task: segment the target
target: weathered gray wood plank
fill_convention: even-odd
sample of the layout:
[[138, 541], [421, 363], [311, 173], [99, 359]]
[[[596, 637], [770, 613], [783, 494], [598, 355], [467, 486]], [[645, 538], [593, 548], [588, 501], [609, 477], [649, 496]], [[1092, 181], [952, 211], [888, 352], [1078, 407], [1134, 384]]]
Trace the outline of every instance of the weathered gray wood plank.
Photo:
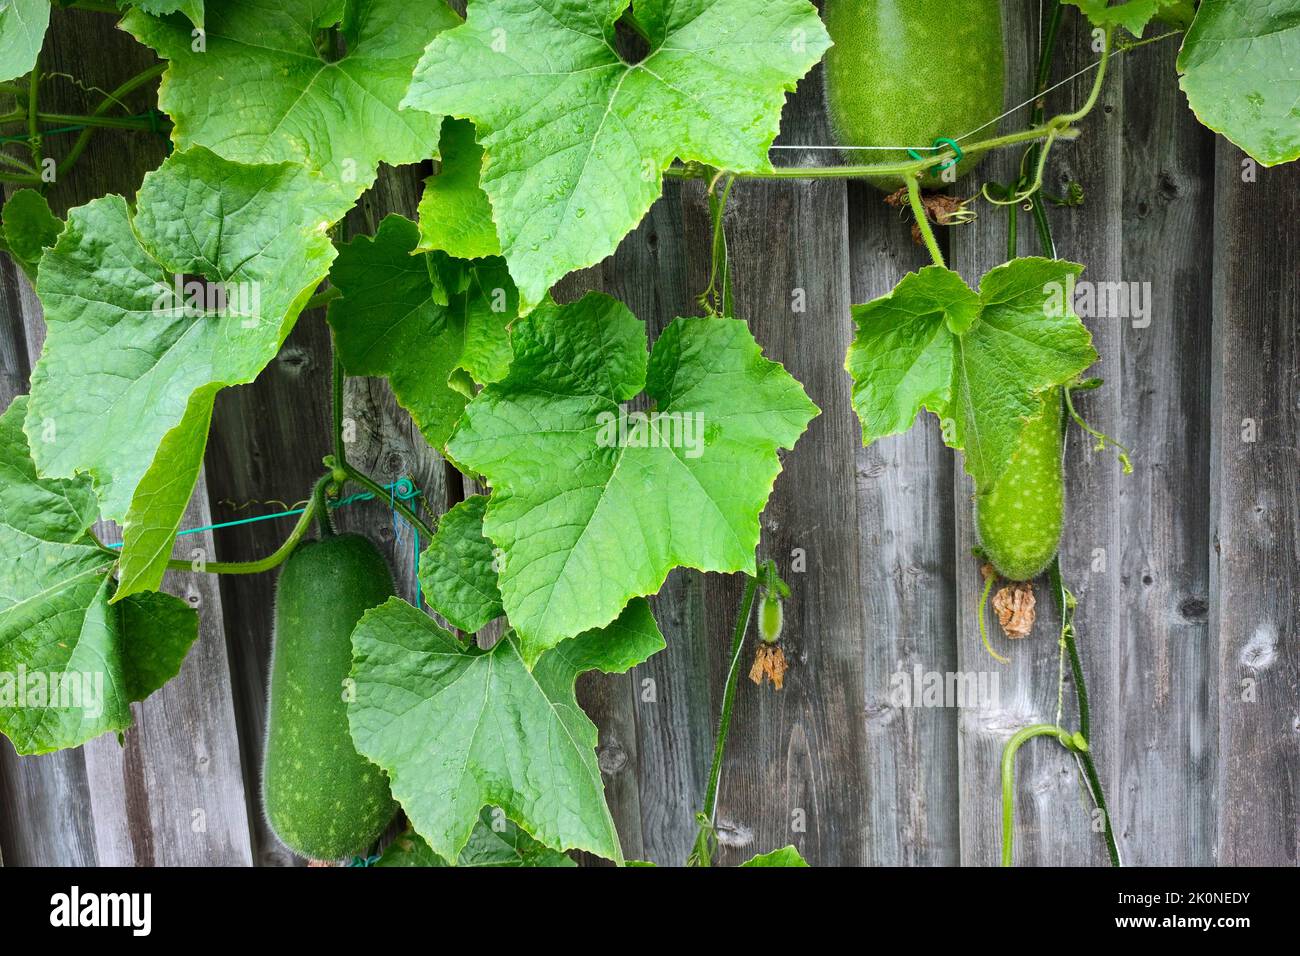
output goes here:
[[[287, 509], [308, 493], [329, 447], [329, 410], [320, 400], [331, 390], [328, 341], [321, 312], [304, 313], [279, 354], [253, 384], [224, 390], [217, 397], [205, 460], [210, 506], [214, 522], [224, 522]], [[252, 832], [253, 859], [256, 865], [289, 864], [293, 857], [269, 834], [260, 802], [261, 759], [275, 574], [221, 576], [220, 583], [225, 635], [229, 649], [246, 800]], [[223, 561], [249, 560], [270, 554], [287, 533], [293, 518], [225, 528], [214, 532], [215, 557]]]
[[1295, 225], [1300, 217], [1300, 165], [1257, 170], [1256, 182], [1243, 182], [1243, 155], [1222, 139], [1217, 143], [1215, 171], [1213, 419], [1211, 462], [1212, 529], [1210, 633], [1217, 649], [1218, 756], [1216, 862], [1221, 865], [1296, 865], [1300, 860], [1300, 760], [1297, 756], [1297, 702], [1300, 698], [1300, 591], [1296, 582], [1300, 559], [1300, 384], [1300, 244]]
[[[1119, 643], [1125, 596], [1120, 582], [1124, 527], [1116, 503], [1130, 489], [1113, 452], [1093, 453], [1092, 440], [1077, 427], [1069, 427], [1065, 457], [1067, 506], [1060, 558], [1063, 578], [1079, 599], [1074, 621], [1088, 689], [1092, 719], [1090, 746], [1117, 820], [1127, 811], [1128, 794], [1120, 788], [1120, 711], [1124, 700]], [[1126, 122], [1124, 89], [1129, 58], [1117, 55], [1112, 61], [1098, 105], [1083, 123], [1083, 137], [1052, 152], [1052, 171], [1043, 184], [1049, 193], [1062, 194], [1070, 181], [1083, 183], [1086, 201], [1076, 209], [1049, 208], [1058, 257], [1085, 264], [1084, 279], [1096, 282], [1128, 281], [1123, 258], [1123, 147]], [[1106, 864], [1105, 846], [1073, 760], [1052, 742], [1036, 742], [1057, 761], [1066, 758], [1067, 771], [1058, 773], [1059, 799], [1045, 815], [1040, 852], [1042, 862], [1065, 865]], [[1107, 379], [1103, 388], [1077, 396], [1076, 407], [1092, 426], [1114, 436], [1125, 432], [1125, 395], [1123, 330], [1118, 319], [1103, 315], [1082, 315], [1100, 359], [1089, 373]], [[1100, 59], [1098, 37], [1077, 10], [1068, 9], [1058, 59], [1060, 75], [1068, 76]], [[1063, 108], [1084, 103], [1095, 75], [1088, 72], [1057, 92]], [[1072, 729], [1078, 726], [1072, 684], [1067, 678], [1065, 723]], [[1039, 672], [1039, 680], [1055, 695], [1055, 667]], [[1043, 643], [1055, 654], [1055, 631], [1045, 632]], [[1045, 584], [1040, 594], [1047, 600], [1050, 594]], [[1031, 838], [1025, 848], [1034, 851]]]
[[[910, 432], [856, 451], [856, 494], [858, 511], [861, 584], [866, 621], [865, 662], [866, 791], [868, 800], [869, 862], [873, 865], [956, 865], [960, 843], [958, 825], [957, 708], [924, 706], [910, 694], [915, 672], [946, 674], [957, 671], [951, 543], [954, 534], [951, 474], [953, 454], [944, 446], [934, 417], [924, 413]], [[849, 236], [852, 271], [852, 303], [863, 303], [888, 293], [906, 273], [929, 263], [929, 256], [911, 240], [910, 220], [883, 202], [883, 192], [857, 181], [849, 186]], [[905, 681], [910, 696], [902, 698], [900, 680]]]
[[[734, 221], [729, 232], [737, 315], [747, 320], [768, 357], [784, 364], [822, 410], [793, 452], [783, 455], [784, 468], [765, 512], [759, 558], [773, 558], [794, 592], [785, 607], [784, 649], [790, 664], [783, 692], [741, 679], [722, 780], [718, 817], [724, 840], [718, 864], [731, 865], [791, 842], [823, 865], [863, 864], [868, 859], [866, 741], [863, 713], [867, 623], [862, 595], [855, 465], [861, 432], [851, 408], [843, 358], [851, 337], [846, 187], [842, 181], [805, 181], [793, 183], [740, 183], [733, 189]], [[828, 143], [819, 70], [814, 70], [786, 105], [781, 143], [801, 145]], [[712, 680], [722, 686], [728, 637], [738, 601], [740, 580], [708, 580], [706, 595], [708, 630], [715, 652]], [[787, 150], [782, 162], [818, 162], [816, 154]], [[695, 275], [707, 268], [707, 245], [693, 251]], [[754, 648], [752, 636], [742, 665], [747, 670]]]
[[[165, 865], [214, 866], [246, 866], [252, 863], [248, 810], [245, 799], [218, 583], [211, 575], [169, 572], [164, 582], [165, 589], [186, 599], [200, 614], [200, 635], [177, 677], [134, 709], [137, 725], [127, 733], [124, 747], [110, 734], [84, 746], [98, 864], [116, 866]], [[199, 527], [211, 522], [202, 480], [183, 520], [183, 527]], [[213, 555], [211, 534], [181, 537], [176, 556]]]
[[[971, 551], [977, 542], [971, 504], [974, 487], [959, 466], [955, 470], [957, 510], [954, 556], [958, 578], [957, 622], [961, 671], [999, 675], [998, 706], [963, 710], [961, 728], [961, 860], [965, 865], [991, 865], [1000, 859], [1001, 823], [1000, 759], [1004, 743], [1020, 726], [1056, 720], [1059, 617], [1043, 578], [1036, 587], [1038, 622], [1032, 637], [1012, 643], [1003, 638], [989, 611], [990, 639], [997, 650], [1012, 661], [1004, 666], [990, 658], [981, 646], [976, 610], [984, 581]], [[1063, 574], [1080, 599], [1081, 649], [1093, 699], [1095, 745], [1106, 783], [1114, 779], [1106, 762], [1114, 729], [1108, 645], [1114, 639], [1116, 562], [1112, 559], [1104, 572], [1089, 570], [1094, 547], [1116, 555], [1113, 497], [1114, 460], [1087, 461], [1073, 442], [1067, 450], [1067, 530], [1061, 554]], [[1053, 151], [1050, 191], [1069, 178], [1084, 183], [1088, 205], [1065, 216], [1051, 211], [1058, 256], [1090, 264], [1091, 274], [1107, 278], [1119, 274], [1119, 232], [1112, 227], [1118, 219], [1120, 89], [1115, 72], [1099, 107], [1087, 120], [1084, 141]], [[1040, 739], [1021, 749], [1018, 759], [1016, 862], [1023, 865], [1095, 863], [1105, 859], [1080, 795], [1079, 777], [1073, 759], [1053, 743]], [[974, 286], [983, 274], [1007, 259], [1006, 211], [981, 204], [981, 216], [973, 226], [952, 230], [952, 265]], [[1020, 104], [1032, 93], [1031, 64], [1038, 60], [1038, 5], [1011, 0], [1004, 4], [1008, 106]], [[1062, 79], [1096, 59], [1090, 32], [1070, 10], [1060, 36], [1054, 75]], [[1118, 337], [1100, 323], [1089, 321], [1101, 359], [1099, 373], [1118, 372]], [[979, 173], [983, 180], [1010, 181], [1019, 165], [1019, 152], [1009, 151], [987, 158]], [[1049, 97], [1048, 114], [1082, 102], [1091, 79], [1090, 73]], [[1113, 428], [1118, 399], [1111, 393], [1091, 400], [1089, 413], [1101, 428]], [[1018, 229], [1020, 254], [1040, 254], [1031, 218], [1021, 211]], [[1027, 106], [1005, 121], [1013, 129], [1029, 121]], [[1066, 685], [1066, 723], [1072, 723], [1072, 688]]]
[[[1213, 135], [1195, 120], [1176, 84], [1177, 40], [1135, 50], [1124, 56], [1123, 274], [1091, 277], [1149, 285], [1147, 316], [1109, 319], [1122, 339], [1122, 368], [1102, 366], [1107, 393], [1119, 396], [1118, 438], [1134, 447], [1134, 474], [1116, 482], [1114, 503], [1122, 531], [1119, 552], [1107, 556], [1120, 565], [1120, 590], [1116, 595], [1116, 705], [1111, 712], [1116, 747], [1103, 753], [1103, 772], [1112, 784], [1116, 833], [1129, 865], [1209, 865], [1213, 849], [1212, 663], [1208, 650], [1209, 420], [1213, 214]], [[1090, 646], [1113, 643], [1110, 635], [1083, 621], [1083, 633]], [[1087, 442], [1079, 441], [1074, 457], [1088, 457]]]

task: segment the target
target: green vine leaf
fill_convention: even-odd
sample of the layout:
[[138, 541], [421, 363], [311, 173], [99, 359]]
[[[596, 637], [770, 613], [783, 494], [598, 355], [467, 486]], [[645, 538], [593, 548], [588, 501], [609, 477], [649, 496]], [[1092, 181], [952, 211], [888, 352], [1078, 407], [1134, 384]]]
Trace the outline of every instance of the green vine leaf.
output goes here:
[[476, 143], [473, 124], [448, 117], [443, 124], [439, 150], [441, 156], [439, 173], [426, 179], [418, 210], [421, 251], [440, 250], [455, 258], [472, 259], [501, 255], [490, 201], [478, 183], [484, 150]]
[[1136, 37], [1141, 37], [1147, 25], [1154, 19], [1158, 18], [1174, 26], [1184, 29], [1191, 20], [1193, 5], [1191, 0], [1123, 0], [1113, 4], [1106, 0], [1061, 0], [1080, 9], [1094, 25], [1101, 27], [1121, 27]]
[[420, 240], [417, 225], [399, 215], [386, 216], [373, 238], [361, 236], [342, 248], [329, 276], [344, 295], [331, 302], [328, 317], [342, 362], [349, 374], [387, 377], [401, 406], [406, 409], [431, 445], [441, 449], [473, 393], [464, 376], [483, 384], [504, 377], [512, 355], [507, 327], [517, 314], [518, 296], [504, 263], [499, 257], [471, 261], [455, 260], [440, 252], [414, 254]]
[[980, 492], [989, 489], [1002, 473], [1015, 450], [1024, 424], [1041, 411], [1042, 393], [1075, 377], [1097, 360], [1090, 334], [1072, 309], [1073, 282], [1083, 267], [1069, 262], [1022, 257], [986, 273], [977, 295], [955, 273], [935, 265], [906, 276], [890, 294], [852, 309], [858, 331], [845, 360], [853, 381], [852, 402], [862, 424], [864, 444], [907, 430], [923, 408], [941, 418], [945, 443], [964, 452], [964, 465]]
[[421, 588], [427, 603], [454, 627], [472, 635], [504, 613], [494, 562], [493, 544], [483, 535], [483, 521], [488, 497], [474, 494], [457, 504], [441, 518], [435, 536], [421, 555], [419, 577]]
[[35, 64], [42, 47], [50, 16], [50, 0], [0, 0], [0, 83], [28, 74]]
[[125, 525], [117, 597], [158, 588], [180, 519], [197, 481], [214, 397], [220, 387], [251, 382], [276, 353], [310, 294], [324, 277], [335, 253], [325, 231], [348, 204], [320, 179], [297, 165], [244, 166], [198, 148], [174, 154], [142, 181], [135, 212], [120, 196], [110, 195], [73, 210], [57, 243], [43, 255], [37, 286], [48, 328], [43, 354], [32, 373], [32, 393], [26, 427], [40, 472], [53, 477], [93, 476], [103, 515]]
[[737, 170], [768, 170], [768, 150], [777, 133], [785, 94], [818, 60], [830, 43], [814, 7], [805, 0], [637, 0], [634, 22], [648, 41], [649, 53], [637, 63], [627, 62], [616, 50], [615, 25], [631, 6], [630, 0], [501, 2], [469, 1], [467, 23], [434, 39], [421, 59], [403, 104], [440, 117], [445, 114], [473, 120], [486, 153], [481, 182], [491, 202], [501, 247], [520, 289], [525, 312], [540, 302], [558, 278], [609, 256], [662, 192], [662, 171], [677, 158]]
[[166, 594], [140, 593], [112, 605], [114, 558], [100, 547], [89, 532], [97, 517], [95, 493], [88, 478], [54, 479], [38, 477], [22, 427], [29, 399], [20, 395], [0, 417], [0, 550], [7, 558], [0, 568], [0, 730], [21, 754], [37, 754], [77, 746], [105, 732], [126, 730], [132, 723], [130, 703], [143, 700], [177, 673], [197, 634], [197, 615], [185, 602]]
[[1249, 3], [1220, 0], [1202, 0], [1176, 62], [1182, 88], [1194, 113], [1204, 125], [1227, 138], [1263, 165], [1271, 166], [1300, 159], [1300, 2], [1296, 0], [1253, 0]]
[[[504, 606], [529, 661], [567, 636], [612, 621], [632, 597], [656, 593], [672, 568], [683, 565], [707, 571], [754, 571], [760, 516], [780, 469], [778, 449], [790, 449], [819, 410], [782, 366], [763, 357], [745, 322], [731, 319], [677, 319], [661, 334], [647, 362], [645, 326], [619, 301], [594, 292], [573, 305], [544, 304], [513, 327], [515, 359], [505, 380], [486, 387], [468, 407], [447, 449], [456, 462], [485, 476], [492, 489], [483, 530], [505, 555], [499, 578]], [[626, 415], [626, 404], [644, 389], [657, 416]]]
[[556, 850], [583, 849], [617, 861], [623, 860], [617, 833], [608, 809], [596, 757], [597, 729], [577, 705], [573, 686], [578, 675], [590, 670], [621, 674], [665, 647], [646, 601], [633, 602], [612, 626], [573, 637], [542, 656], [530, 672], [521, 655], [516, 635], [509, 631], [490, 651], [463, 645], [410, 605], [395, 598], [365, 614], [353, 633], [356, 698], [348, 707], [351, 731], [358, 750], [387, 771], [393, 792], [416, 830], [443, 860], [457, 859], [470, 840], [484, 806], [495, 806], [537, 841]]
[[809, 865], [802, 857], [793, 845], [789, 845], [780, 849], [756, 856], [745, 862], [740, 864], [741, 867], [808, 867]]
[[150, 15], [161, 17], [176, 13], [183, 13], [193, 26], [202, 29], [204, 25], [204, 0], [118, 0], [118, 6], [122, 9], [133, 6]]
[[[260, 163], [305, 162], [354, 199], [374, 181], [380, 161], [395, 165], [420, 161], [433, 154], [442, 118], [397, 110], [421, 51], [440, 32], [461, 22], [442, 0], [411, 4], [405, 0], [280, 0], [274, 4], [229, 0], [207, 5], [204, 48], [196, 51], [190, 23], [177, 17], [157, 18], [135, 9], [122, 20], [122, 27], [171, 62], [159, 91], [159, 106], [174, 119], [173, 139], [179, 148], [202, 144], [231, 160]], [[333, 60], [326, 42], [318, 49], [317, 36], [336, 27], [347, 52]]]
[[[455, 865], [462, 867], [576, 867], [576, 863], [568, 856], [538, 843], [502, 815], [495, 818], [492, 810], [485, 807], [465, 847], [460, 853]], [[374, 866], [383, 867], [446, 867], [450, 865], [430, 848], [414, 830], [407, 830], [389, 845]]]
[[4, 237], [8, 245], [11, 256], [31, 281], [35, 282], [38, 266], [46, 248], [54, 245], [64, 224], [52, 212], [46, 199], [35, 189], [23, 189], [13, 194], [4, 204], [2, 213]]

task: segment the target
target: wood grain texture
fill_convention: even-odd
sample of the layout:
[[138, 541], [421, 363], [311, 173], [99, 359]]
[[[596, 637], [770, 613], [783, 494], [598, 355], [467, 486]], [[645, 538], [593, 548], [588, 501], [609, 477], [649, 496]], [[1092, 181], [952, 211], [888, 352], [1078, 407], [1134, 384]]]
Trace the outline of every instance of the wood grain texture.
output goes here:
[[1300, 213], [1300, 165], [1257, 170], [1255, 182], [1244, 182], [1244, 156], [1222, 140], [1216, 146], [1214, 257], [1213, 435], [1211, 481], [1212, 520], [1210, 633], [1217, 652], [1217, 695], [1218, 737], [1216, 862], [1223, 865], [1296, 865], [1300, 860], [1300, 658], [1300, 587], [1296, 584], [1300, 557], [1300, 330], [1300, 247], [1295, 224]]
[[[912, 692], [917, 676], [957, 672], [954, 590], [950, 548], [954, 532], [952, 483], [953, 453], [944, 446], [936, 419], [923, 413], [910, 431], [856, 450], [856, 496], [858, 513], [860, 585], [865, 614], [864, 713], [867, 736], [868, 859], [872, 865], [954, 865], [959, 862], [957, 707], [924, 705]], [[888, 293], [906, 273], [930, 263], [925, 250], [913, 243], [908, 217], [883, 203], [884, 194], [865, 183], [850, 183], [848, 195], [852, 303], [863, 303]]]
[[[1121, 338], [1121, 367], [1100, 369], [1119, 398], [1116, 436], [1134, 448], [1134, 474], [1117, 480], [1113, 500], [1120, 526], [1118, 611], [1114, 637], [1117, 697], [1106, 719], [1113, 721], [1115, 747], [1105, 754], [1107, 781], [1114, 781], [1115, 827], [1125, 859], [1130, 865], [1206, 865], [1212, 862], [1214, 746], [1208, 616], [1210, 589], [1206, 546], [1209, 533], [1210, 357], [1214, 340], [1211, 301], [1213, 248], [1214, 136], [1197, 122], [1174, 83], [1176, 44], [1169, 41], [1132, 51], [1123, 58], [1123, 274], [1111, 277], [1149, 290], [1147, 316], [1111, 319]], [[1090, 456], [1085, 440], [1078, 442], [1076, 456]], [[1107, 635], [1085, 625], [1086, 634], [1105, 640]], [[1096, 456], [1106, 468], [1109, 453]]]
[[[843, 181], [738, 184], [733, 191], [729, 240], [737, 315], [746, 319], [767, 356], [783, 364], [822, 410], [792, 452], [782, 454], [783, 469], [763, 517], [759, 559], [772, 558], [794, 593], [785, 603], [782, 642], [790, 666], [782, 692], [741, 679], [722, 779], [718, 813], [723, 845], [718, 865], [729, 865], [789, 843], [826, 865], [860, 865], [868, 859], [865, 700], [866, 608], [862, 600], [855, 464], [861, 433], [850, 404], [844, 356], [851, 338], [847, 192]], [[787, 103], [780, 143], [795, 145], [828, 143], [822, 100], [821, 71], [815, 68]], [[710, 580], [706, 592], [708, 632], [718, 650], [711, 679], [720, 687], [725, 677], [725, 649], [739, 595], [739, 580]], [[780, 156], [782, 163], [816, 162], [815, 155], [791, 149]], [[752, 638], [741, 666], [747, 669], [754, 649]]]
[[[995, 706], [963, 709], [961, 720], [961, 862], [966, 865], [992, 865], [1000, 859], [1001, 825], [1000, 759], [1004, 743], [1017, 729], [1032, 723], [1058, 721], [1059, 616], [1043, 576], [1036, 584], [1038, 622], [1030, 638], [1012, 642], [1002, 636], [989, 610], [990, 641], [1011, 663], [1001, 666], [981, 647], [977, 611], [983, 582], [978, 561], [970, 555], [978, 540], [973, 525], [973, 486], [959, 464], [954, 469], [956, 508], [954, 556], [958, 578], [956, 613], [960, 669], [968, 674], [998, 676], [998, 697]], [[1114, 553], [1115, 519], [1109, 499], [1116, 467], [1112, 460], [1086, 460], [1073, 442], [1067, 449], [1067, 529], [1061, 552], [1063, 574], [1080, 599], [1081, 650], [1094, 702], [1094, 737], [1104, 782], [1108, 782], [1110, 688], [1107, 644], [1112, 643], [1112, 582], [1117, 576], [1114, 559], [1094, 572], [1090, 560], [1095, 548]], [[1119, 271], [1119, 233], [1113, 227], [1119, 211], [1119, 94], [1113, 82], [1087, 124], [1084, 142], [1058, 145], [1052, 156], [1053, 179], [1049, 192], [1068, 180], [1082, 181], [1089, 200], [1082, 209], [1051, 213], [1058, 257], [1089, 263], [1089, 275], [1115, 276]], [[1091, 827], [1074, 760], [1054, 743], [1042, 738], [1021, 749], [1017, 759], [1016, 862], [1022, 865], [1090, 864], [1104, 862], [1104, 849]], [[982, 204], [980, 217], [972, 226], [951, 230], [952, 265], [974, 287], [984, 274], [1007, 259], [1007, 210]], [[1012, 0], [1004, 4], [1008, 105], [1029, 100], [1039, 45], [1038, 4]], [[1096, 59], [1090, 32], [1069, 9], [1058, 42], [1053, 77], [1062, 80]], [[1118, 336], [1103, 323], [1087, 319], [1100, 357], [1097, 374], [1118, 369]], [[1048, 114], [1073, 108], [1085, 98], [1092, 76], [1087, 74], [1048, 97]], [[986, 159], [981, 177], [1006, 184], [1019, 168], [1019, 152], [1012, 150]], [[1042, 255], [1031, 217], [1022, 210], [1018, 216], [1019, 254]], [[1114, 387], [1110, 396], [1092, 400], [1088, 412], [1101, 428], [1114, 429]], [[1073, 727], [1073, 689], [1066, 680], [1064, 721]], [[1005, 121], [1015, 129], [1030, 121], [1027, 106]]]
[[[1083, 663], [1092, 717], [1090, 747], [1116, 820], [1128, 812], [1128, 791], [1119, 789], [1119, 713], [1123, 697], [1119, 642], [1126, 598], [1121, 582], [1123, 528], [1117, 503], [1129, 487], [1114, 453], [1092, 451], [1093, 440], [1075, 425], [1066, 430], [1066, 522], [1060, 555], [1063, 580], [1079, 599], [1075, 616], [1076, 640]], [[1058, 257], [1085, 265], [1082, 279], [1097, 283], [1129, 282], [1123, 257], [1123, 182], [1125, 78], [1131, 59], [1113, 56], [1104, 89], [1080, 139], [1052, 151], [1053, 174], [1043, 182], [1048, 193], [1061, 195], [1071, 181], [1083, 185], [1086, 199], [1081, 208], [1048, 208]], [[1027, 861], [1066, 865], [1104, 865], [1107, 861], [1100, 822], [1082, 785], [1076, 761], [1052, 742], [1038, 739], [1036, 753], [1062, 767], [1051, 778], [1052, 806], [1043, 808], [1040, 847], [1026, 840]], [[1099, 357], [1089, 373], [1107, 381], [1096, 391], [1076, 394], [1076, 408], [1093, 427], [1111, 435], [1126, 434], [1123, 319], [1099, 310], [1088, 314], [1081, 297], [1077, 303]], [[1100, 60], [1100, 39], [1078, 11], [1068, 7], [1058, 49], [1057, 75], [1069, 76]], [[1090, 71], [1054, 93], [1048, 111], [1074, 109], [1086, 99], [1095, 75]], [[1052, 665], [1037, 672], [1038, 686], [1046, 688], [1055, 703], [1058, 618], [1052, 614], [1054, 631], [1039, 631]], [[1071, 730], [1079, 726], [1073, 684], [1067, 677], [1065, 723]], [[1040, 592], [1046, 606], [1052, 604], [1046, 584]]]
[[[199, 614], [200, 634], [177, 677], [145, 701], [133, 706], [136, 722], [121, 746], [111, 734], [86, 743], [84, 750], [98, 864], [109, 866], [183, 865], [188, 866], [246, 866], [252, 863], [249, 825], [218, 584], [213, 576], [170, 571], [164, 581], [164, 589], [185, 599]], [[183, 520], [183, 527], [200, 527], [211, 522], [202, 480]], [[181, 538], [175, 554], [192, 559], [213, 554], [211, 533]]]

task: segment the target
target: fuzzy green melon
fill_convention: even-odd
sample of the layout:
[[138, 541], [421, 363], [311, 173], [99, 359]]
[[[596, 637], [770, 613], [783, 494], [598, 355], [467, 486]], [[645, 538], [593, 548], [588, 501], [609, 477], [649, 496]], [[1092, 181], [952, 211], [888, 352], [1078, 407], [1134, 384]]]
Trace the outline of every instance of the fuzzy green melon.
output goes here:
[[[825, 25], [834, 44], [825, 56], [824, 75], [827, 106], [834, 136], [843, 146], [931, 146], [938, 137], [959, 138], [997, 117], [1003, 110], [1004, 72], [1001, 9], [999, 0], [827, 0], [824, 6]], [[863, 151], [852, 153], [854, 163], [908, 162], [906, 151]], [[872, 178], [873, 184], [891, 191], [905, 184], [901, 177]], [[980, 158], [970, 154], [956, 167], [958, 176], [970, 171]], [[973, 136], [971, 142], [994, 135], [997, 129], [991, 125]], [[932, 188], [943, 184], [939, 178], [926, 174], [921, 183]]]
[[1045, 397], [1043, 413], [1026, 423], [1017, 448], [1005, 470], [989, 491], [976, 499], [976, 525], [981, 547], [991, 563], [1001, 576], [1012, 581], [1027, 581], [1041, 573], [1056, 555], [1061, 537], [1064, 518], [1063, 432], [1060, 389], [1052, 389]]
[[397, 809], [381, 769], [356, 751], [349, 730], [345, 696], [352, 659], [351, 633], [364, 612], [395, 594], [391, 573], [384, 558], [367, 538], [348, 533], [300, 545], [284, 565], [278, 581], [263, 774], [263, 804], [271, 829], [286, 846], [310, 860], [335, 860], [365, 852], [383, 832]]

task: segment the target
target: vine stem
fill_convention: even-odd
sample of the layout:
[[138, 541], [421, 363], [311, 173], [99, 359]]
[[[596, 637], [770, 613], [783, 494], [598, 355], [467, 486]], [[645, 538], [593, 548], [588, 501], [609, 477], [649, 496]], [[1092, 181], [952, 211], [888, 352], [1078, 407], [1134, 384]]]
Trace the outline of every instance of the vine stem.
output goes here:
[[345, 371], [336, 347], [332, 351], [332, 396], [334, 451], [335, 462], [338, 467], [347, 468], [344, 437], [343, 418], [345, 393]]
[[986, 576], [977, 611], [977, 618], [980, 635], [983, 646], [987, 653], [996, 660], [1004, 665], [1010, 663], [1009, 658], [999, 654], [993, 648], [989, 639], [986, 620], [988, 599], [996, 579], [996, 574], [990, 574]]
[[[795, 166], [746, 171], [724, 170], [728, 174], [740, 179], [828, 179], [918, 175], [931, 166], [956, 159], [956, 153], [950, 148], [921, 160], [907, 162], [857, 165], [805, 167]], [[982, 140], [964, 148], [967, 153], [982, 152], [1027, 142], [1045, 139], [1051, 134], [1057, 139], [1075, 139], [1081, 131], [1069, 124], [1059, 123], [1059, 116], [1039, 127]], [[684, 179], [711, 178], [717, 173], [713, 168], [689, 164], [670, 168], [664, 171], [665, 176]]]
[[944, 258], [928, 219], [927, 214], [921, 199], [919, 183], [917, 175], [909, 173], [905, 177], [910, 205], [919, 231], [934, 264], [941, 267], [946, 267]]
[[332, 286], [312, 295], [302, 309], [304, 312], [323, 307], [335, 299], [341, 297], [342, 293], [337, 287]]
[[[708, 286], [700, 298], [701, 303], [715, 316], [732, 317], [734, 311], [729, 261], [724, 221], [725, 211], [735, 177], [729, 177], [719, 196], [716, 186], [717, 182], [724, 174], [719, 172], [710, 184], [708, 198], [712, 227], [711, 264]], [[721, 275], [721, 290], [716, 286]]]
[[[1063, 18], [1065, 5], [1061, 3], [1052, 4], [1053, 9], [1042, 39], [1042, 46], [1035, 78], [1035, 92], [1038, 98], [1031, 113], [1031, 125], [1040, 125], [1043, 121], [1046, 109], [1045, 94], [1050, 81], [1051, 68], [1055, 53], [1056, 41]], [[1031, 195], [1031, 209], [1038, 232], [1041, 246], [1044, 256], [1055, 259], [1055, 250], [1040, 189]], [[1031, 146], [1027, 159], [1030, 166], [1038, 166], [1039, 152], [1043, 147], [1036, 143]], [[1107, 52], [1110, 47], [1107, 39]]]
[[334, 536], [336, 531], [328, 509], [328, 505], [326, 497], [328, 485], [333, 482], [318, 481], [314, 488], [312, 497], [316, 507], [316, 515], [319, 532], [322, 539]]
[[39, 112], [38, 119], [42, 122], [86, 127], [140, 130], [149, 131], [154, 128], [149, 119], [136, 117], [117, 117]]
[[1039, 736], [1054, 736], [1067, 750], [1076, 751], [1077, 747], [1070, 733], [1060, 726], [1053, 724], [1040, 723], [1024, 727], [1013, 735], [1003, 749], [1001, 761], [1002, 807], [1002, 866], [1009, 867], [1013, 865], [1014, 818], [1015, 810], [1015, 757], [1018, 750], [1026, 741]]
[[[289, 557], [308, 530], [319, 508], [323, 507], [325, 489], [334, 480], [331, 472], [318, 479], [304, 509], [287, 538], [271, 555], [258, 560], [246, 562], [208, 562], [201, 569], [207, 573], [222, 574], [254, 574], [272, 570]], [[168, 570], [194, 571], [191, 562], [179, 559], [170, 559], [167, 564]]]
[[27, 174], [33, 178], [38, 178], [36, 170], [17, 158], [0, 151], [0, 162], [8, 163], [13, 167]]
[[30, 74], [27, 108], [28, 118], [29, 145], [31, 153], [33, 170], [39, 170], [43, 162], [41, 140], [38, 122], [38, 105], [40, 73], [40, 57], [38, 53]]
[[756, 576], [748, 576], [733, 629], [730, 663], [724, 689], [722, 707], [702, 813], [698, 816], [700, 827], [688, 865], [711, 866], [712, 849], [710, 843], [713, 833], [722, 764], [733, 711], [741, 657], [754, 602], [758, 580]]
[[1086, 682], [1073, 625], [1073, 610], [1067, 599], [1068, 592], [1061, 577], [1058, 558], [1053, 564], [1051, 571], [1053, 591], [1059, 603], [1058, 609], [1063, 621], [1061, 638], [1069, 660], [1076, 693], [1080, 731], [1079, 735], [1085, 743], [1085, 748], [1072, 747], [1082, 775], [1095, 805], [1102, 812], [1103, 834], [1111, 864], [1116, 867], [1123, 866], [1102, 784], [1090, 748], [1090, 708]]
[[[128, 79], [107, 95], [90, 115], [90, 118], [103, 116], [115, 104], [119, 104], [122, 98], [161, 75], [167, 68], [168, 64], [164, 62], [155, 65]], [[81, 132], [68, 154], [57, 169], [57, 177], [62, 178], [84, 151], [97, 127], [88, 125]]]

